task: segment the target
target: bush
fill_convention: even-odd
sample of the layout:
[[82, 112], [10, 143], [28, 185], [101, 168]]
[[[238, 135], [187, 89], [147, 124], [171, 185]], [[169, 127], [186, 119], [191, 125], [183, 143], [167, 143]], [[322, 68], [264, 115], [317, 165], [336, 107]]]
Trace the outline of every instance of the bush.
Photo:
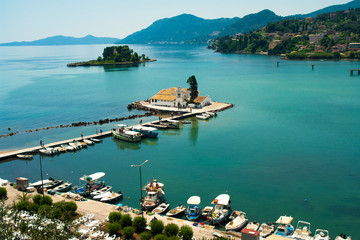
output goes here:
[[49, 216], [52, 209], [51, 208], [49, 205], [40, 205], [38, 211], [38, 213], [39, 215], [45, 217], [43, 216], [47, 217]]
[[22, 201], [18, 202], [15, 206], [15, 208], [19, 211], [24, 210], [28, 210], [28, 209], [30, 206], [30, 202], [25, 201]]
[[108, 216], [110, 224], [111, 223], [116, 222], [120, 222], [122, 214], [119, 212], [110, 212], [109, 216]]
[[47, 205], [51, 206], [52, 204], [52, 198], [49, 196], [44, 196], [44, 198], [41, 198], [40, 201], [40, 205]]
[[155, 221], [151, 222], [150, 226], [152, 235], [154, 236], [158, 234], [161, 234], [163, 232], [164, 226], [163, 222], [159, 220], [153, 220]]
[[150, 232], [146, 231], [144, 233], [143, 231], [140, 235], [140, 240], [150, 240], [150, 239], [152, 236]]
[[75, 202], [71, 201], [69, 202], [64, 202], [63, 205], [63, 210], [65, 210], [65, 211], [70, 213], [73, 214], [76, 212], [77, 208], [77, 204]]
[[180, 232], [182, 236], [182, 239], [185, 240], [191, 240], [193, 236], [193, 231], [191, 227], [189, 226], [184, 225], [184, 227], [183, 225], [180, 229]]
[[177, 236], [178, 232], [179, 232], [179, 228], [176, 224], [172, 223], [168, 224], [167, 224], [165, 228], [165, 233], [169, 236]]
[[134, 227], [136, 232], [139, 233], [144, 231], [146, 227], [146, 219], [140, 216], [138, 216], [134, 218], [133, 223], [133, 227]]
[[114, 223], [109, 223], [107, 227], [107, 229], [110, 235], [117, 234], [118, 231], [120, 230], [121, 226], [119, 222], [112, 222]]
[[27, 208], [28, 211], [37, 213], [39, 208], [39, 205], [34, 203], [29, 203], [29, 204]]
[[125, 239], [132, 239], [134, 232], [134, 228], [132, 226], [128, 226], [123, 229], [123, 233], [125, 237]]
[[127, 226], [132, 226], [132, 219], [130, 215], [131, 214], [126, 214], [122, 216], [120, 220], [120, 221], [122, 228], [129, 227]]
[[157, 234], [154, 238], [154, 240], [168, 240], [167, 236], [163, 234]]
[[35, 197], [34, 195], [32, 199], [34, 203], [40, 205], [40, 199], [42, 199], [42, 195], [38, 194], [35, 195]]
[[0, 188], [0, 200], [5, 199], [7, 199], [7, 192], [6, 188]]
[[172, 236], [168, 237], [168, 240], [179, 240], [181, 239], [177, 236]]

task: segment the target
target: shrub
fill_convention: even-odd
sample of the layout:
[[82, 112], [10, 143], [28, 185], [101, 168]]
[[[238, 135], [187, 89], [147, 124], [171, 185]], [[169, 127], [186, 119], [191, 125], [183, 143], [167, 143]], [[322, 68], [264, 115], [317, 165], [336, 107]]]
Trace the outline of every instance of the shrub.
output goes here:
[[116, 222], [120, 222], [122, 214], [119, 212], [110, 212], [109, 216], [108, 216], [110, 224], [111, 223]]
[[191, 227], [189, 226], [184, 225], [184, 227], [183, 225], [180, 229], [180, 232], [182, 236], [182, 239], [185, 240], [191, 240], [193, 236], [193, 231]]
[[125, 237], [125, 239], [132, 239], [134, 232], [134, 228], [132, 226], [128, 226], [124, 228], [123, 229], [123, 233]]
[[41, 216], [49, 216], [51, 211], [51, 207], [48, 205], [40, 205], [38, 210], [38, 214]]
[[47, 205], [51, 206], [52, 204], [52, 198], [49, 196], [43, 196], [45, 197], [41, 197], [40, 202], [39, 200], [40, 205]]
[[37, 213], [39, 208], [39, 205], [34, 203], [29, 203], [29, 204], [27, 208], [28, 211]]
[[135, 229], [135, 231], [139, 233], [144, 231], [146, 227], [146, 219], [140, 216], [138, 216], [134, 218], [133, 222], [133, 226]]
[[150, 232], [146, 231], [144, 233], [143, 231], [140, 235], [140, 240], [150, 240], [150, 239], [152, 236]]
[[109, 223], [107, 227], [107, 231], [108, 230], [110, 235], [117, 234], [118, 231], [120, 230], [121, 226], [119, 222], [112, 222], [114, 223]]
[[6, 188], [0, 188], [0, 200], [5, 199], [7, 199], [7, 192]]
[[30, 202], [25, 201], [22, 201], [18, 202], [15, 206], [15, 208], [19, 211], [24, 210], [28, 210], [29, 206], [30, 206]]
[[158, 234], [161, 234], [163, 232], [164, 226], [163, 222], [159, 220], [153, 220], [155, 221], [151, 222], [150, 226], [152, 235], [154, 236]]
[[77, 208], [77, 204], [75, 202], [71, 201], [69, 202], [64, 202], [63, 206], [63, 210], [72, 214], [76, 212]]
[[177, 236], [172, 236], [168, 237], [168, 240], [179, 240], [181, 239]]
[[122, 216], [120, 220], [120, 221], [122, 228], [124, 228], [128, 226], [132, 226], [132, 219], [130, 215], [131, 214], [126, 214]]
[[154, 240], [168, 240], [167, 236], [163, 234], [157, 234], [154, 238]]
[[172, 223], [168, 224], [167, 224], [165, 228], [165, 233], [169, 236], [177, 236], [178, 232], [179, 232], [179, 228], [176, 224]]
[[34, 195], [32, 199], [34, 203], [40, 205], [40, 200], [42, 197], [42, 195], [38, 194], [35, 195], [35, 197]]

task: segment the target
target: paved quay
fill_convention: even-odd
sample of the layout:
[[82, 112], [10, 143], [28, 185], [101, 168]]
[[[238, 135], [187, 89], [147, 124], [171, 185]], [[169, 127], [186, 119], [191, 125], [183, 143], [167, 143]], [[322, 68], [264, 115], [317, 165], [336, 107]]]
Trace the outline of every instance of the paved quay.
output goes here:
[[[163, 221], [164, 225], [171, 223], [175, 223], [180, 227], [186, 225], [192, 227], [194, 234], [195, 239], [210, 239], [214, 238], [214, 232], [218, 232], [224, 236], [230, 235], [228, 233], [213, 229], [210, 225], [209, 228], [205, 227], [199, 227], [193, 226], [193, 222], [181, 219], [159, 215], [151, 215], [143, 214], [149, 224], [151, 220], [156, 216], [157, 219]], [[85, 201], [76, 201], [77, 207], [78, 205], [77, 213], [83, 215], [87, 213], [91, 213], [94, 214], [94, 219], [96, 219], [103, 223], [107, 221], [107, 218], [110, 212], [118, 211], [116, 205], [109, 204], [88, 199]], [[12, 207], [12, 204], [18, 202], [17, 197], [18, 195], [22, 195], [22, 192], [15, 189], [8, 184], [6, 187], [7, 191], [8, 198], [4, 203]], [[52, 198], [53, 202], [66, 201], [73, 201], [64, 198], [60, 195], [54, 195], [54, 196], [46, 194]], [[130, 214], [132, 217], [139, 216], [131, 211], [127, 211], [128, 207], [123, 207], [123, 211], [120, 211], [124, 214]], [[232, 234], [232, 239], [240, 240], [241, 238], [239, 233]], [[37, 193], [29, 193], [30, 197]]]
[[[195, 109], [185, 108], [167, 107], [155, 106], [151, 105], [146, 101], [140, 101], [135, 103], [139, 103], [145, 110], [152, 111], [150, 110], [172, 113], [179, 113], [174, 116], [162, 119], [162, 121], [169, 120], [177, 120], [182, 119], [206, 112], [218, 112], [233, 107], [233, 104], [217, 102], [211, 102], [211, 105], [204, 107], [200, 109], [193, 108]], [[36, 146], [34, 147], [5, 152], [0, 154], [0, 161], [9, 158], [16, 158], [16, 155], [25, 154], [31, 154], [38, 153], [42, 146]], [[83, 139], [97, 138], [101, 138], [111, 136], [111, 131], [107, 131], [100, 134], [95, 134], [77, 138], [73, 138], [61, 141], [50, 143], [43, 145], [46, 147], [53, 147], [58, 146], [63, 144], [67, 144], [73, 141], [80, 141]], [[159, 123], [159, 120], [149, 122], [140, 124], [143, 125], [155, 124]], [[139, 124], [133, 126], [139, 126]]]

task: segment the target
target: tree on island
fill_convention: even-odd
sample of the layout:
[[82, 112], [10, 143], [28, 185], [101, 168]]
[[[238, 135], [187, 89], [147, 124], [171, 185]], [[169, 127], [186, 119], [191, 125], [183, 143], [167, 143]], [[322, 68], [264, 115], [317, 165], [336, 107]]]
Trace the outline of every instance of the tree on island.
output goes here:
[[189, 84], [189, 88], [188, 88], [190, 91], [190, 101], [188, 102], [193, 103], [196, 98], [198, 97], [198, 93], [197, 86], [198, 86], [197, 81], [194, 75], [192, 75], [192, 76], [188, 78], [187, 83]]

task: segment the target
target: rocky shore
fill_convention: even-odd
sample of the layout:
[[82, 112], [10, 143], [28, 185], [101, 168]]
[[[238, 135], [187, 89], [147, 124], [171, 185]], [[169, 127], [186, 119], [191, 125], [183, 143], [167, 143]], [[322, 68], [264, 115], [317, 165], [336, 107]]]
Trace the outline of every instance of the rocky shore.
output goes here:
[[137, 65], [143, 63], [150, 62], [154, 62], [158, 60], [154, 59], [150, 59], [148, 60], [141, 60], [137, 63], [131, 62], [116, 62], [112, 63], [106, 62], [99, 62], [95, 60], [80, 62], [71, 63], [67, 64], [67, 67], [71, 67], [86, 66], [122, 66], [133, 65]]

